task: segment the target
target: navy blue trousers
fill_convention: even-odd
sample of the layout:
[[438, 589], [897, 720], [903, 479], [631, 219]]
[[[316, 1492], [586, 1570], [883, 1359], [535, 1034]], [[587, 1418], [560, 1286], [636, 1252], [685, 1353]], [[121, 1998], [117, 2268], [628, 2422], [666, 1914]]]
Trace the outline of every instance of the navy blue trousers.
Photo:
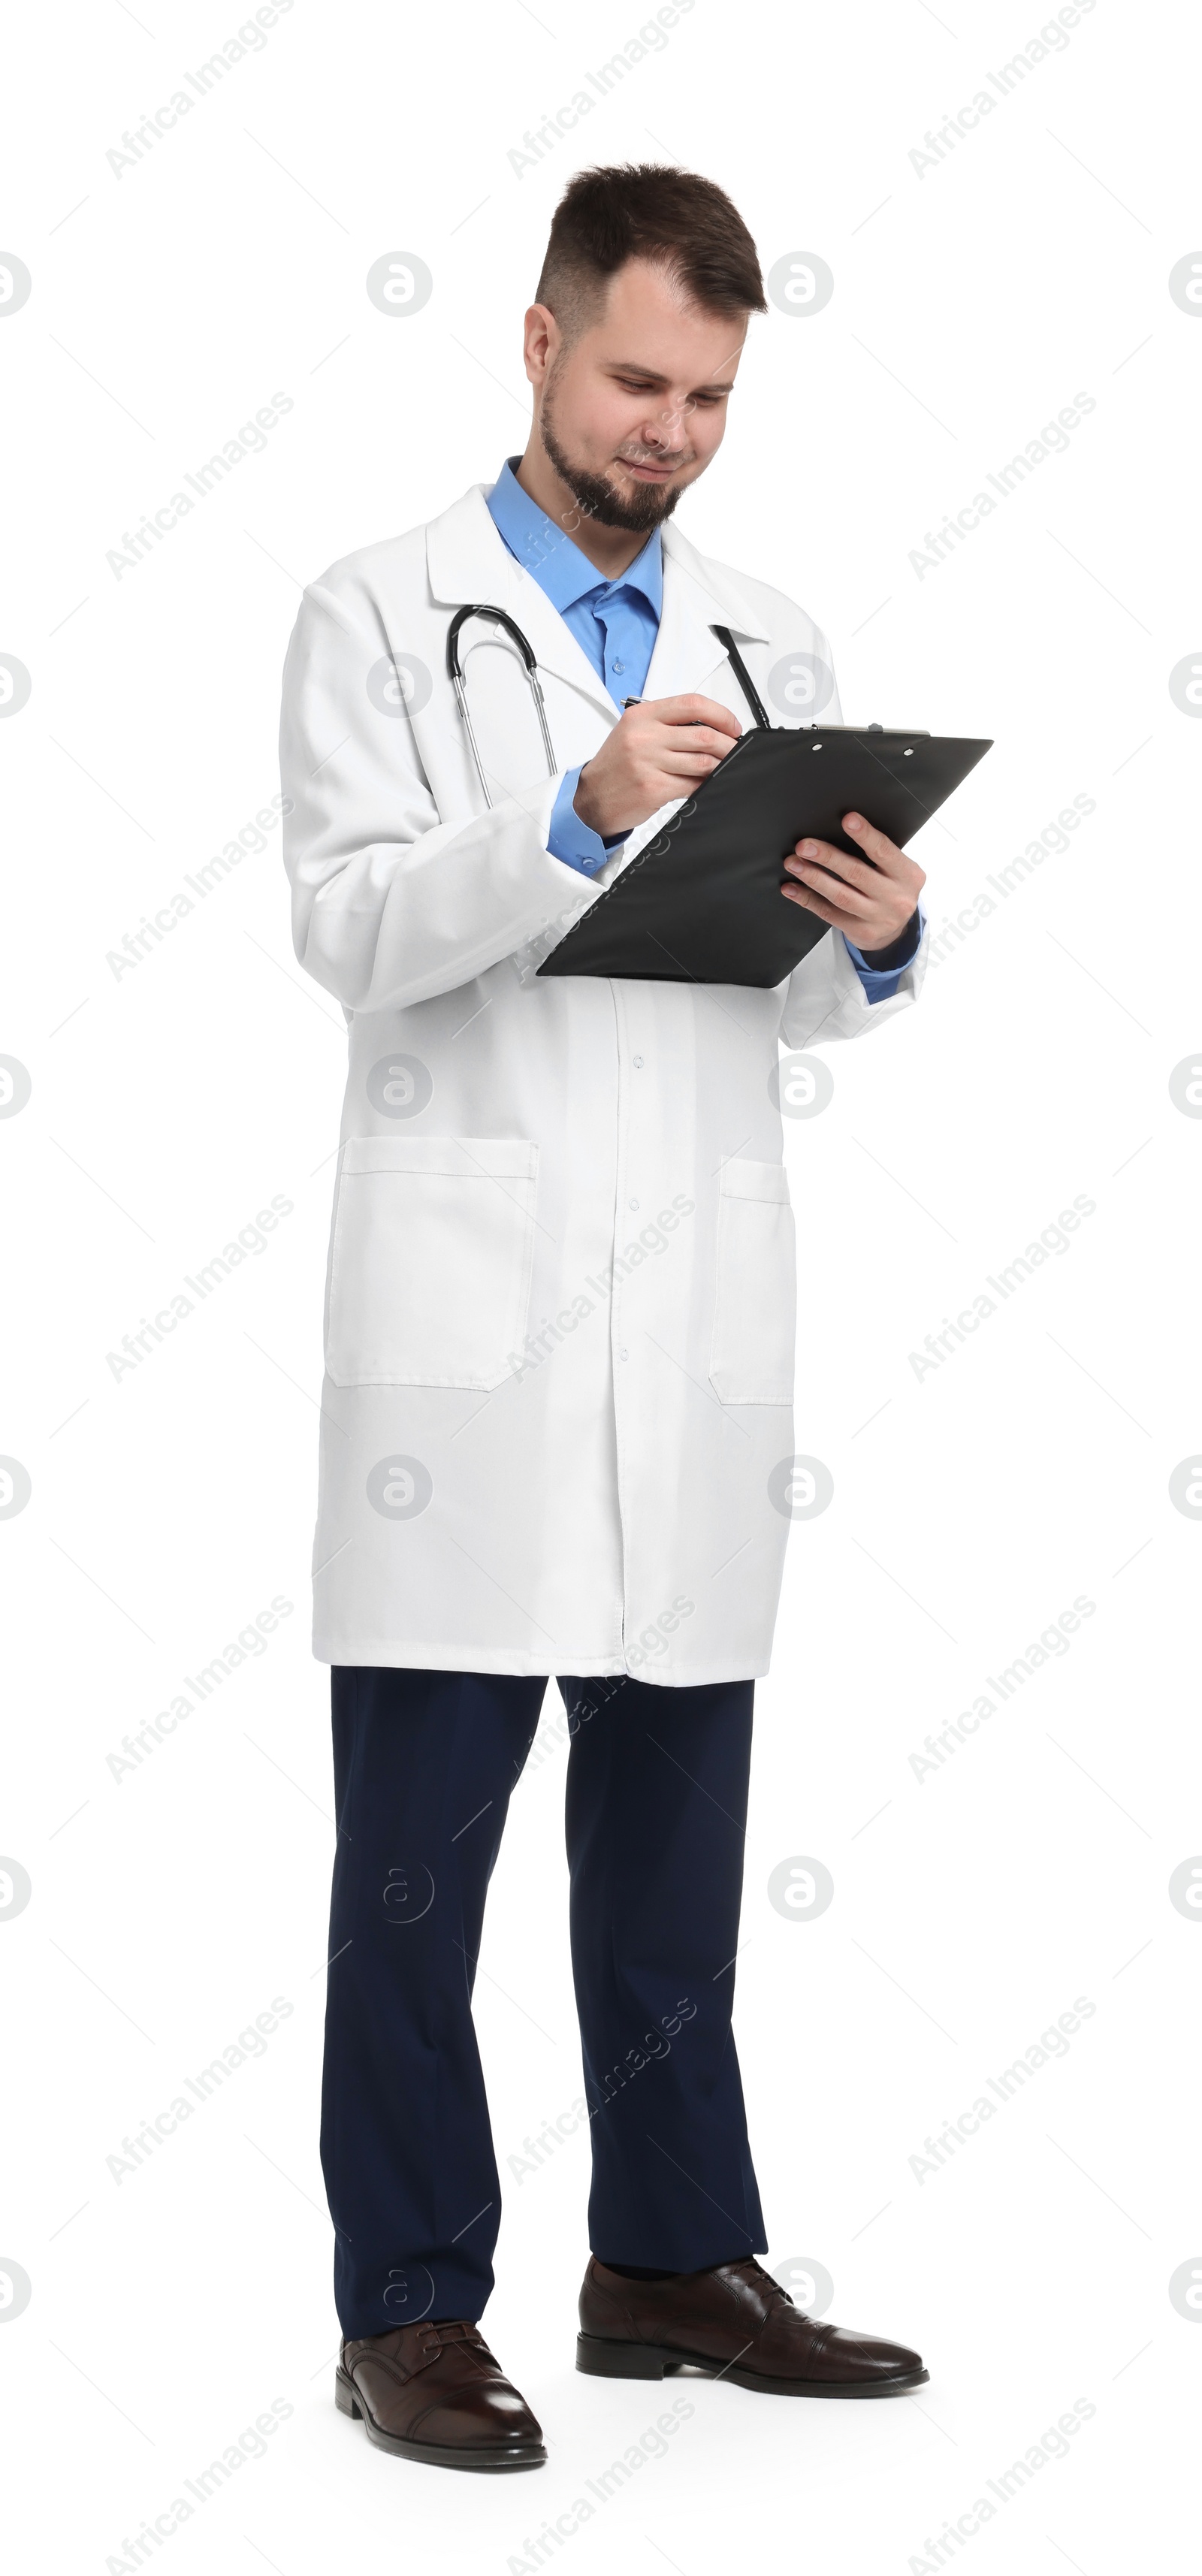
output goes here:
[[[344, 2335], [369, 2336], [422, 2317], [479, 2319], [491, 2290], [502, 2197], [470, 2004], [487, 1892], [512, 1794], [538, 1726], [546, 1679], [335, 1666], [332, 1693], [337, 1839], [332, 1896], [321, 2132], [322, 2165], [336, 2237], [334, 2294]], [[592, 2155], [588, 2238], [602, 2260], [686, 2272], [767, 2250], [731, 2027], [754, 1691], [751, 1681], [671, 1690], [627, 1679], [560, 1679], [570, 1732], [565, 1799], [572, 1957]]]

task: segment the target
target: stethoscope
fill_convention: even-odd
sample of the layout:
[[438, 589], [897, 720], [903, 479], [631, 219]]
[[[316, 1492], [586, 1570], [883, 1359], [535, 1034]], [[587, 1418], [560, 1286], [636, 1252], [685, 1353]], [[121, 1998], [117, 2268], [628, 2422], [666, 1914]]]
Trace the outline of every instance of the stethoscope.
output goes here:
[[[482, 617], [502, 627], [520, 654], [538, 718], [549, 776], [556, 776], [557, 768], [534, 651], [519, 625], [508, 613], [493, 605], [477, 603], [462, 606], [451, 621], [447, 638], [447, 668], [488, 809], [492, 810], [493, 802], [471, 722], [459, 649], [459, 635], [467, 619]], [[771, 730], [770, 721], [729, 629], [715, 623], [710, 630], [723, 645], [758, 727]], [[637, 702], [628, 698], [623, 706]]]

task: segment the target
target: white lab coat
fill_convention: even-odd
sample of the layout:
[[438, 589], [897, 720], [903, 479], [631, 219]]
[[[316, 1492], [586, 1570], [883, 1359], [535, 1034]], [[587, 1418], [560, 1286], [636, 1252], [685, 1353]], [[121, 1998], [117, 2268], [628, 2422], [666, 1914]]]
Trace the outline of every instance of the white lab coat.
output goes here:
[[[343, 559], [306, 591], [286, 659], [282, 731], [285, 848], [297, 958], [346, 1008], [350, 1052], [327, 1279], [318, 1520], [313, 1560], [315, 1656], [330, 1663], [639, 1678], [673, 1687], [757, 1676], [767, 1671], [786, 1541], [795, 1335], [794, 1228], [770, 1077], [780, 1052], [876, 1029], [918, 995], [926, 943], [891, 999], [870, 1006], [841, 937], [830, 934], [777, 989], [536, 977], [537, 962], [676, 807], [662, 807], [590, 881], [549, 854], [546, 834], [562, 773], [594, 755], [619, 713], [568, 627], [496, 533], [480, 484], [432, 523]], [[729, 626], [759, 689], [787, 652], [830, 653], [807, 615], [778, 592], [701, 557], [672, 523], [664, 529], [664, 612], [643, 694], [705, 693], [752, 720], [713, 622]], [[473, 723], [495, 802], [487, 811], [444, 666], [453, 608], [469, 600], [495, 603], [519, 620], [536, 653], [559, 774], [551, 779], [521, 663], [500, 630], [473, 623], [463, 638]]]

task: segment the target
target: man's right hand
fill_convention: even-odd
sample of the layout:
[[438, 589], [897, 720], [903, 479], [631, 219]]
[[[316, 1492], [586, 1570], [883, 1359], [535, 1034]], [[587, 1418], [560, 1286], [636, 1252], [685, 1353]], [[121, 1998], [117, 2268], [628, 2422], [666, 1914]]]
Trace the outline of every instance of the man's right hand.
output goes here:
[[576, 814], [605, 840], [632, 830], [664, 804], [678, 798], [710, 775], [743, 733], [738, 719], [723, 705], [695, 693], [653, 701], [641, 701], [627, 708], [598, 753], [582, 769], [574, 802]]

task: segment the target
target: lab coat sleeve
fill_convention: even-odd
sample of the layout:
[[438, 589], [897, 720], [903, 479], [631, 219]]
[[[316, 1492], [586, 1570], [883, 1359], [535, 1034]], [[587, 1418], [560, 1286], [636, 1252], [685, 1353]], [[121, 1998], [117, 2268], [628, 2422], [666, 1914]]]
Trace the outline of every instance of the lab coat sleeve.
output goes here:
[[[900, 976], [894, 994], [871, 1002], [843, 935], [830, 929], [795, 969], [787, 985], [779, 1035], [784, 1046], [793, 1049], [862, 1036], [917, 999], [925, 974], [930, 941], [929, 925], [924, 924], [921, 944]], [[836, 684], [829, 701], [820, 711], [822, 721], [838, 724], [843, 721]], [[833, 672], [833, 661], [828, 640], [820, 632], [814, 650]]]
[[787, 1048], [796, 1049], [862, 1036], [917, 999], [925, 973], [930, 941], [929, 924], [916, 955], [901, 973], [895, 994], [871, 1003], [841, 934], [830, 930], [792, 973], [786, 992], [779, 1037]]
[[329, 577], [305, 591], [284, 669], [280, 748], [284, 809], [284, 858], [292, 892], [292, 939], [300, 963], [349, 1010], [371, 1012], [402, 1006], [454, 989], [556, 925], [561, 930], [596, 898], [587, 880], [552, 856], [547, 846], [551, 814], [561, 780], [544, 778], [463, 822], [442, 823], [407, 714], [382, 712], [368, 692], [368, 675], [391, 657], [387, 634], [366, 582], [345, 576], [336, 588]]

